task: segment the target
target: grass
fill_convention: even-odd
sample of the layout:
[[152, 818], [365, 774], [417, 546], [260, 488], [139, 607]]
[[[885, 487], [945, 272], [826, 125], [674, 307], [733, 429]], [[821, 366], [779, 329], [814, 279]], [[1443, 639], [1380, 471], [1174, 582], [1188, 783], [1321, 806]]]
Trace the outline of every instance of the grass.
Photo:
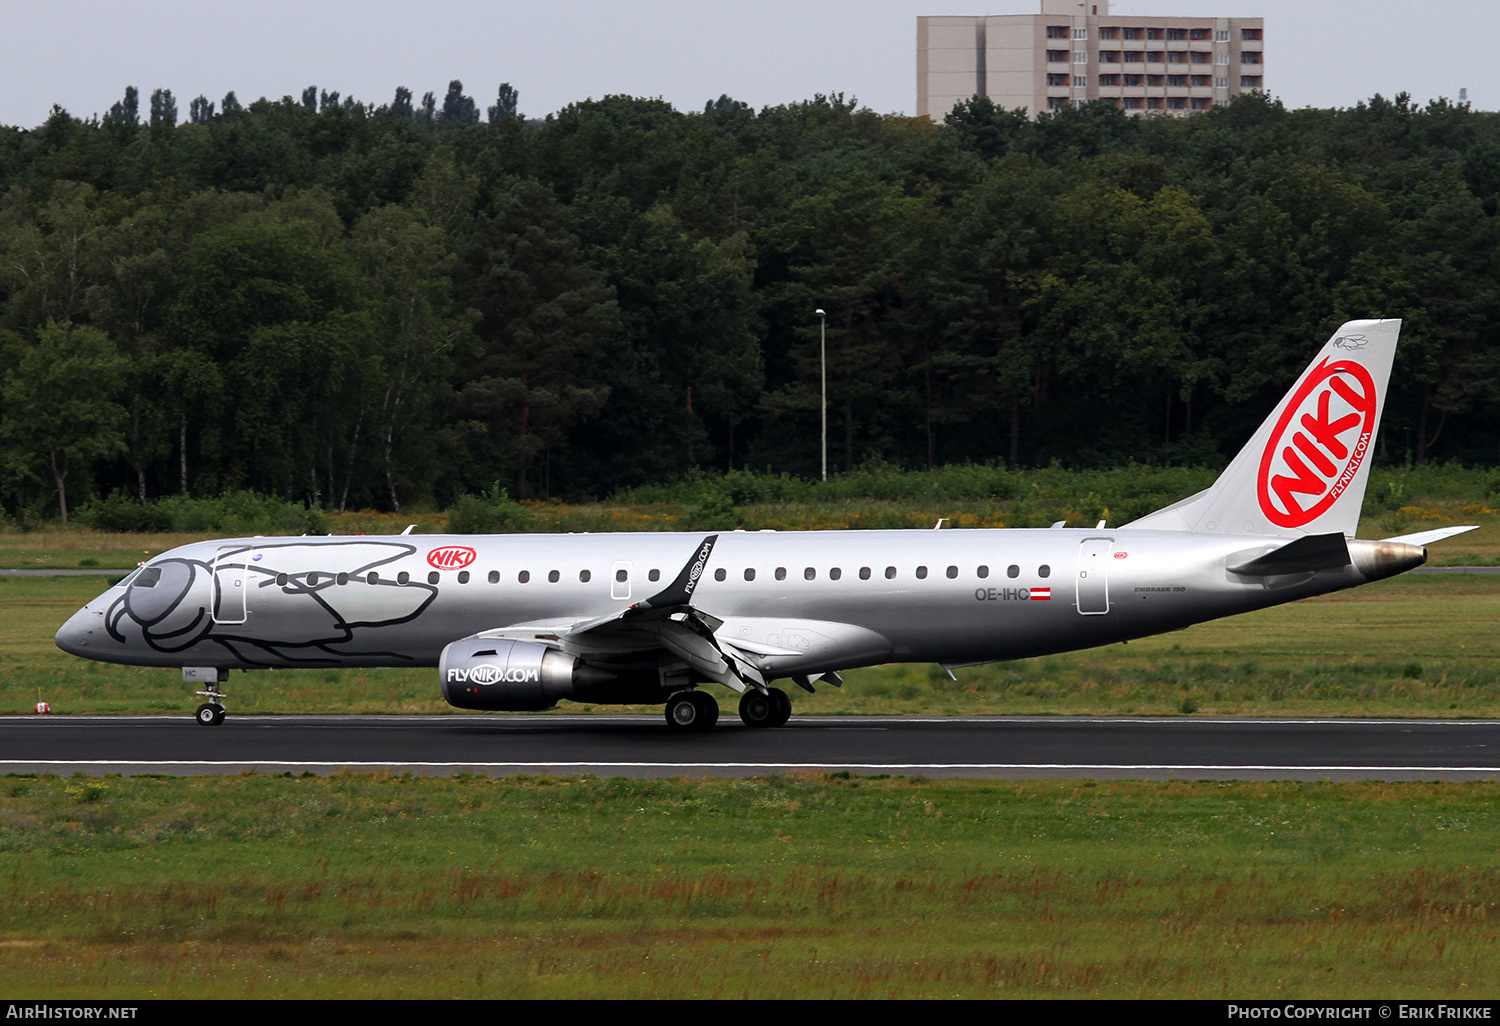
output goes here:
[[[1491, 717], [1500, 712], [1500, 575], [1405, 576], [1348, 591], [1201, 625], [1180, 632], [1084, 652], [956, 670], [957, 681], [928, 663], [849, 671], [843, 689], [822, 688], [813, 696], [787, 685], [797, 711], [804, 714], [926, 713], [947, 715], [1036, 714], [1131, 715], [1416, 716]], [[69, 657], [55, 648], [51, 636], [68, 616], [105, 587], [105, 578], [0, 578], [0, 714], [28, 713], [41, 698], [57, 713], [186, 713], [197, 703], [175, 671], [106, 665]], [[233, 713], [440, 713], [453, 711], [440, 699], [436, 670], [326, 670], [236, 672], [226, 686]], [[724, 689], [712, 688], [726, 714], [734, 714], [733, 696]], [[569, 712], [591, 708], [568, 703]]]
[[[693, 474], [679, 480], [625, 490], [602, 502], [512, 501], [497, 489], [488, 497], [461, 496], [447, 512], [379, 513], [371, 510], [328, 513], [249, 493], [197, 499], [161, 498], [143, 506], [120, 493], [81, 508], [72, 528], [28, 520], [37, 531], [0, 530], [0, 566], [25, 568], [130, 567], [150, 555], [189, 541], [248, 534], [396, 534], [409, 527], [419, 534], [439, 533], [467, 525], [478, 531], [565, 532], [874, 529], [927, 529], [944, 517], [956, 528], [1044, 527], [1060, 520], [1076, 527], [1126, 523], [1211, 484], [1217, 472], [1208, 468], [1165, 468], [1134, 465], [1098, 471], [1037, 468], [1012, 474], [996, 467], [953, 466], [922, 472], [872, 465], [819, 482], [741, 470], [715, 475]], [[1437, 465], [1413, 468], [1380, 467], [1373, 470], [1363, 507], [1362, 536], [1387, 537], [1458, 523], [1482, 525], [1480, 530], [1434, 547], [1433, 561], [1440, 565], [1500, 564], [1500, 471]], [[130, 533], [129, 527], [202, 527], [198, 532]]]
[[848, 777], [651, 781], [581, 778], [450, 779], [367, 776], [286, 779], [248, 776], [198, 779], [5, 777], [0, 788], [0, 990], [15, 998], [326, 997], [972, 997], [1345, 998], [1373, 995], [1492, 999], [1500, 992], [1500, 963], [1492, 957], [1500, 905], [1500, 810], [1494, 784], [946, 782]]

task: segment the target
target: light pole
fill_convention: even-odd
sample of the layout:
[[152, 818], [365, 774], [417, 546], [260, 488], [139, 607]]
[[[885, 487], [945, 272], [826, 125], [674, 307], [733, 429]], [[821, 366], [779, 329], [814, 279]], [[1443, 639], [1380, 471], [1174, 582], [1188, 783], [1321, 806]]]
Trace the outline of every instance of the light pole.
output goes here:
[[827, 481], [827, 408], [826, 385], [826, 312], [820, 308], [815, 310], [815, 314], [820, 318], [820, 376], [821, 398], [821, 466], [822, 480]]

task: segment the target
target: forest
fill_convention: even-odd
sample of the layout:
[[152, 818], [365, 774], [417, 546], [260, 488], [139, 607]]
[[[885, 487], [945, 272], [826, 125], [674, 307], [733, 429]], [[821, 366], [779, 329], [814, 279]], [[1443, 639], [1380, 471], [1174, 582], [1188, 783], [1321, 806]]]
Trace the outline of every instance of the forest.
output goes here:
[[0, 502], [6, 515], [63, 519], [89, 500], [143, 501], [247, 491], [328, 511], [441, 507], [467, 494], [581, 500], [697, 474], [743, 470], [805, 478], [819, 476], [820, 344], [826, 336], [829, 471], [980, 465], [1000, 468], [1223, 465], [1342, 320], [1399, 316], [1405, 322], [1376, 464], [1500, 463], [1500, 289], [1500, 118], [1456, 103], [1377, 97], [1349, 109], [1291, 109], [1259, 92], [1195, 117], [1130, 116], [1108, 105], [1069, 107], [1033, 120], [975, 97], [940, 122], [875, 112], [837, 94], [759, 110], [725, 96], [685, 113], [658, 99], [609, 96], [529, 119], [508, 84], [486, 105], [453, 81], [441, 99], [402, 88], [380, 105], [310, 86], [298, 98], [193, 100], [183, 121], [171, 91], [130, 89], [101, 116], [77, 117], [57, 106], [38, 128], [0, 127]]

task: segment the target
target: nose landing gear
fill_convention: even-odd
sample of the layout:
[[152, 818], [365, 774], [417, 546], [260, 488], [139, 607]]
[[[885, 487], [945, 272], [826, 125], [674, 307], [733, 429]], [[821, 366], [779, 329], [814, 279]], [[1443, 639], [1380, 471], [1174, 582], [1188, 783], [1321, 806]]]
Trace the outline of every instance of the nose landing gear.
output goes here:
[[204, 726], [217, 726], [223, 723], [226, 716], [226, 710], [223, 701], [225, 696], [219, 686], [227, 679], [228, 670], [211, 667], [184, 667], [183, 672], [184, 683], [199, 683], [207, 685], [206, 689], [194, 693], [207, 700], [196, 709], [195, 718], [197, 723]]

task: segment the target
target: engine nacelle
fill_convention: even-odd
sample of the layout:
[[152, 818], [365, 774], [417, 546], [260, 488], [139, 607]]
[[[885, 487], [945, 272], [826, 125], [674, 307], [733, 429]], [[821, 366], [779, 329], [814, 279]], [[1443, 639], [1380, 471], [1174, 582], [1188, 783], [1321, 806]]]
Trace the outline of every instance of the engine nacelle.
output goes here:
[[538, 644], [498, 639], [466, 638], [449, 644], [443, 651], [439, 663], [443, 696], [448, 703], [459, 708], [496, 711], [524, 711], [550, 709], [558, 700], [576, 696], [579, 665], [574, 657]]

